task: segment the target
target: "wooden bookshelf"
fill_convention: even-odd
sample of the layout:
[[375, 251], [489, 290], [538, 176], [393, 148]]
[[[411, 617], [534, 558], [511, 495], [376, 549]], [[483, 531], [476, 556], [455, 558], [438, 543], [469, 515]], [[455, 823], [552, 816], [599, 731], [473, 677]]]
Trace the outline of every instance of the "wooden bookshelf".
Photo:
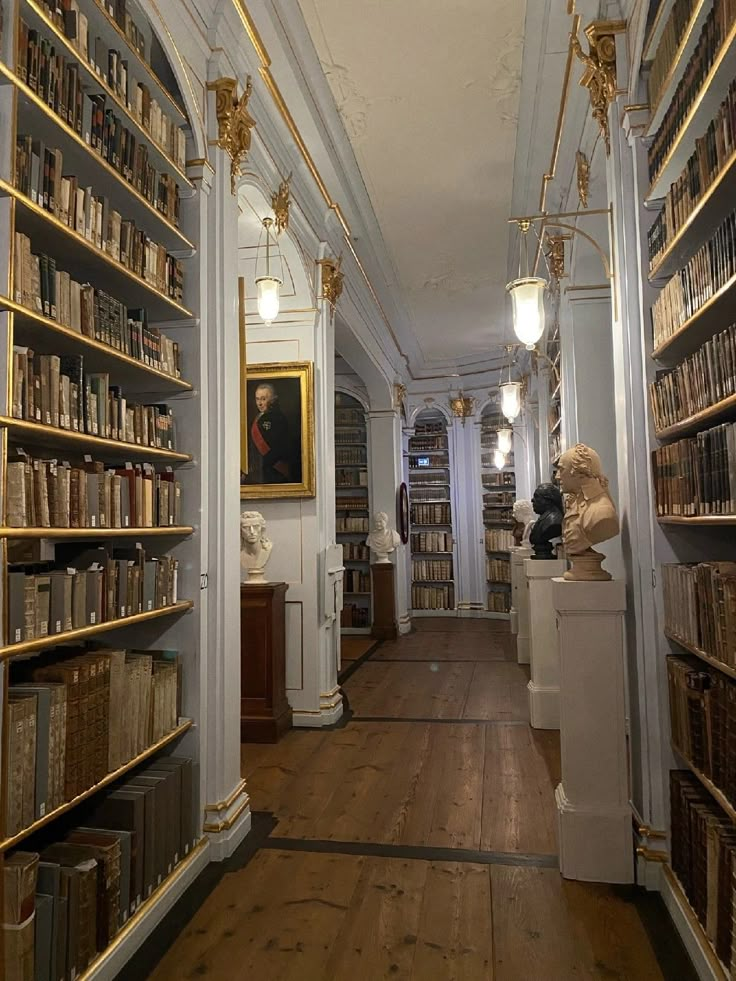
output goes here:
[[130, 460], [132, 456], [141, 460], [148, 460], [173, 464], [190, 462], [192, 458], [191, 454], [96, 436], [5, 416], [0, 416], [0, 428], [5, 428], [12, 440], [37, 447], [72, 451], [75, 447], [80, 452], [87, 450], [105, 462]]
[[665, 885], [663, 896], [666, 905], [680, 932], [690, 937], [697, 946], [697, 950], [704, 967], [716, 981], [729, 981], [731, 974], [724, 966], [716, 954], [705, 931], [687, 898], [681, 884], [669, 865], [665, 863], [663, 870]]
[[670, 364], [691, 353], [726, 324], [731, 323], [728, 319], [736, 293], [736, 273], [721, 287], [666, 340], [653, 349], [651, 358]]
[[191, 526], [173, 526], [167, 526], [124, 528], [102, 528], [98, 527], [84, 528], [62, 528], [40, 527], [26, 528], [0, 527], [0, 538], [13, 539], [62, 539], [66, 540], [96, 538], [139, 538], [163, 536], [175, 537], [190, 536], [195, 529]]
[[[365, 409], [355, 397], [346, 392], [335, 391], [335, 477], [336, 517], [363, 516], [369, 526], [370, 502], [367, 421]], [[357, 532], [337, 532], [338, 541], [342, 537], [344, 553], [354, 547], [364, 549], [367, 557], [344, 559], [345, 566], [343, 595], [356, 600], [342, 610], [341, 632], [349, 631], [353, 634], [370, 634], [372, 622], [372, 599], [370, 557], [365, 541], [369, 531]], [[345, 499], [362, 499], [362, 507], [346, 506]], [[370, 588], [356, 590], [347, 587], [361, 581]], [[338, 437], [342, 433], [349, 435], [352, 440], [342, 443]], [[359, 481], [353, 484], [346, 485], [341, 481], [346, 478]]]
[[704, 662], [732, 678], [736, 680], [736, 669], [728, 665], [699, 648], [690, 644], [672, 632], [665, 628], [664, 635], [689, 653], [697, 657]]
[[736, 395], [732, 395], [699, 412], [692, 415], [673, 425], [655, 431], [656, 438], [661, 442], [677, 437], [684, 436], [699, 430], [707, 424], [714, 424], [733, 415], [736, 410]]

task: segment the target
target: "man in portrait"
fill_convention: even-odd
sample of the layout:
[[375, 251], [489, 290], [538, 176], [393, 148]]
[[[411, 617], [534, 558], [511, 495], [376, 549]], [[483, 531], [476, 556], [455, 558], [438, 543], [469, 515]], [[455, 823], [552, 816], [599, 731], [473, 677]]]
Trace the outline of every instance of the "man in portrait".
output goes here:
[[292, 441], [287, 419], [280, 407], [275, 387], [269, 381], [257, 384], [254, 395], [257, 413], [250, 426], [249, 439], [249, 482], [263, 484], [290, 483], [294, 478], [292, 471]]

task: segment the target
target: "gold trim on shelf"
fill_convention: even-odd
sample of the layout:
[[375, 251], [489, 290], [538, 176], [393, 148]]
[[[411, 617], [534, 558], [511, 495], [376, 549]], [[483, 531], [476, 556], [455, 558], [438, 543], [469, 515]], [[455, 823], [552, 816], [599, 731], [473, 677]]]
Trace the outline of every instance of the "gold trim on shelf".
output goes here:
[[729, 666], [712, 655], [680, 638], [673, 632], [668, 630], [664, 630], [664, 636], [704, 662], [710, 666], [735, 679], [736, 679], [736, 668]]
[[215, 823], [204, 823], [203, 830], [210, 834], [215, 834], [229, 830], [237, 821], [250, 803], [250, 799], [247, 795], [232, 815], [228, 818], [222, 821]]
[[231, 193], [236, 194], [237, 180], [240, 175], [241, 167], [250, 149], [252, 138], [251, 130], [255, 127], [256, 122], [248, 111], [248, 105], [252, 90], [252, 79], [248, 74], [242, 96], [237, 96], [238, 81], [233, 78], [223, 77], [207, 84], [207, 89], [215, 93], [215, 110], [218, 123], [218, 134], [217, 145], [227, 153], [231, 161]]
[[128, 194], [149, 211], [152, 217], [163, 225], [178, 240], [172, 249], [195, 249], [194, 244], [184, 235], [182, 231], [149, 201], [111, 165], [99, 154], [60, 117], [6, 66], [0, 61], [0, 74], [49, 119], [66, 138], [71, 140], [85, 152], [94, 163], [102, 169], [105, 175], [114, 179]]
[[288, 176], [280, 182], [278, 190], [271, 195], [271, 203], [275, 218], [275, 225], [277, 233], [281, 233], [287, 229], [289, 225], [290, 191], [290, 184], [292, 173], [290, 172]]
[[193, 726], [193, 720], [187, 718], [173, 730], [123, 765], [109, 774], [82, 793], [37, 820], [32, 824], [15, 835], [0, 841], [0, 853], [4, 852], [29, 836], [75, 808], [81, 803], [105, 787], [113, 783], [126, 773], [176, 739]]
[[646, 862], [661, 863], [668, 863], [668, 856], [667, 852], [650, 849], [645, 846], [637, 846], [635, 850], [637, 856], [643, 858]]
[[200, 852], [210, 844], [206, 838], [201, 838], [193, 847], [187, 856], [183, 858], [166, 878], [138, 908], [103, 951], [99, 953], [83, 972], [77, 977], [76, 981], [86, 981], [94, 976], [99, 976], [99, 970], [148, 911], [163, 898], [166, 893], [172, 888], [191, 864], [198, 859]]
[[156, 537], [163, 536], [185, 537], [193, 534], [194, 530], [193, 526], [157, 526], [151, 527], [116, 528], [54, 528], [36, 527], [28, 528], [0, 527], [0, 538], [13, 539], [60, 539], [130, 537]]
[[84, 434], [74, 431], [4, 416], [0, 416], [0, 427], [5, 427], [11, 434], [28, 438], [28, 440], [45, 438], [54, 442], [74, 444], [85, 446], [92, 450], [96, 448], [116, 451], [122, 457], [129, 452], [132, 458], [142, 457], [163, 462], [189, 462], [193, 459], [190, 454], [102, 437]]
[[246, 787], [246, 781], [243, 777], [228, 797], [221, 801], [214, 804], [206, 804], [204, 808], [205, 812], [210, 811], [219, 811], [224, 810], [231, 806], [240, 793], [244, 791]]
[[178, 302], [161, 291], [155, 286], [95, 245], [82, 235], [61, 221], [4, 180], [0, 178], [0, 193], [4, 193], [14, 199], [19, 205], [60, 231], [73, 242], [80, 244], [89, 252], [127, 278], [131, 280], [157, 298], [187, 318], [193, 318], [194, 314]]
[[317, 263], [321, 271], [321, 297], [328, 300], [334, 310], [343, 290], [344, 273], [341, 271], [342, 255], [336, 259], [329, 258], [319, 259]]
[[[656, 101], [651, 108], [650, 118], [646, 128], [647, 135], [651, 135], [651, 124], [663, 103], [668, 89], [680, 63], [694, 28], [700, 16], [701, 12], [708, 0], [697, 0], [689, 21], [686, 26], [676, 52], [665, 77], [662, 82]], [[672, 100], [670, 95], [668, 103]]]
[[689, 516], [661, 515], [657, 515], [657, 520], [660, 525], [708, 525], [717, 526], [722, 525], [727, 526], [732, 525], [736, 525], [736, 515], [711, 515]]
[[91, 81], [95, 87], [99, 87], [125, 117], [126, 124], [136, 129], [144, 141], [149, 144], [162, 158], [166, 162], [167, 168], [177, 175], [187, 187], [194, 188], [187, 176], [172, 159], [164, 148], [154, 140], [152, 136], [133, 115], [103, 78], [97, 74], [89, 63], [56, 26], [34, 0], [22, 0], [25, 5], [53, 36], [56, 43], [66, 49], [67, 53], [80, 67], [87, 77], [84, 81]]
[[0, 294], [0, 310], [4, 309], [13, 312], [19, 318], [23, 318], [80, 344], [103, 354], [144, 373], [184, 391], [190, 391], [194, 388], [190, 382], [153, 367], [104, 343], [79, 332], [70, 327], [27, 308]]
[[32, 653], [74, 641], [81, 640], [114, 630], [166, 616], [173, 615], [187, 611], [193, 608], [193, 601], [187, 600], [175, 604], [125, 617], [112, 620], [47, 636], [0, 647], [0, 661], [22, 654]]
[[691, 330], [709, 309], [719, 301], [723, 300], [728, 292], [736, 285], [736, 273], [697, 310], [664, 341], [652, 351], [651, 356], [654, 360], [659, 360], [673, 344]]
[[636, 831], [639, 836], [655, 840], [666, 840], [668, 836], [666, 831], [653, 829], [649, 825], [641, 824], [636, 824]]
[[678, 904], [683, 914], [688, 921], [701, 950], [706, 959], [713, 974], [717, 981], [729, 981], [731, 974], [724, 967], [711, 945], [704, 928], [691, 906], [679, 881], [668, 863], [664, 864], [663, 873], [669, 885], [675, 900]]
[[736, 395], [732, 395], [709, 407], [696, 413], [677, 423], [659, 430], [655, 430], [655, 435], [658, 440], [663, 441], [672, 437], [685, 434], [698, 429], [700, 424], [714, 419], [736, 408]]
[[570, 35], [573, 52], [586, 68], [579, 84], [588, 89], [590, 97], [593, 118], [597, 121], [605, 142], [606, 154], [610, 155], [610, 134], [608, 120], [608, 109], [615, 99], [617, 91], [616, 70], [616, 34], [624, 32], [627, 26], [623, 21], [595, 21], [585, 28], [585, 34], [588, 40], [589, 50], [587, 55], [583, 50], [576, 32]]

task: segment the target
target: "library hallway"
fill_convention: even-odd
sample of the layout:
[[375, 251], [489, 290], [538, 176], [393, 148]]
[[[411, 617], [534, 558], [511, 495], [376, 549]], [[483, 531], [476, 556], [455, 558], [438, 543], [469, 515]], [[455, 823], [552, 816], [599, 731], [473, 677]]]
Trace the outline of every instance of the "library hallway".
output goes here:
[[203, 897], [198, 883], [163, 927], [164, 943], [148, 943], [131, 965], [142, 978], [168, 942], [171, 946], [148, 976], [154, 981], [246, 979], [312, 981], [370, 981], [374, 979], [552, 981], [586, 978], [691, 981], [695, 976], [659, 899], [633, 889], [564, 881], [558, 873], [554, 788], [559, 779], [559, 740], [557, 732], [534, 731], [528, 727], [527, 670], [516, 663], [508, 627], [496, 620], [418, 619], [412, 635], [376, 647], [352, 641], [343, 664], [344, 690], [350, 703], [347, 718], [332, 730], [293, 730], [275, 746], [243, 745], [242, 764], [254, 813], [254, 830]]

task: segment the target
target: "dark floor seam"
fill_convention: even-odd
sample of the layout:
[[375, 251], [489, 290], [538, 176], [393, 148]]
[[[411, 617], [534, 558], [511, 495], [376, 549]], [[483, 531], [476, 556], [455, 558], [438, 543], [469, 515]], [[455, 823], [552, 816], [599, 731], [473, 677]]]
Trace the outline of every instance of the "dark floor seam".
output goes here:
[[351, 677], [365, 661], [369, 659], [381, 645], [383, 641], [375, 641], [373, 645], [361, 656], [353, 661], [349, 662], [338, 674], [338, 683], [341, 685]]
[[474, 718], [463, 719], [449, 718], [418, 717], [372, 716], [353, 713], [350, 722], [359, 723], [419, 723], [423, 724], [430, 723], [456, 725], [464, 724], [510, 726], [527, 726], [531, 723], [527, 720], [493, 720]]

